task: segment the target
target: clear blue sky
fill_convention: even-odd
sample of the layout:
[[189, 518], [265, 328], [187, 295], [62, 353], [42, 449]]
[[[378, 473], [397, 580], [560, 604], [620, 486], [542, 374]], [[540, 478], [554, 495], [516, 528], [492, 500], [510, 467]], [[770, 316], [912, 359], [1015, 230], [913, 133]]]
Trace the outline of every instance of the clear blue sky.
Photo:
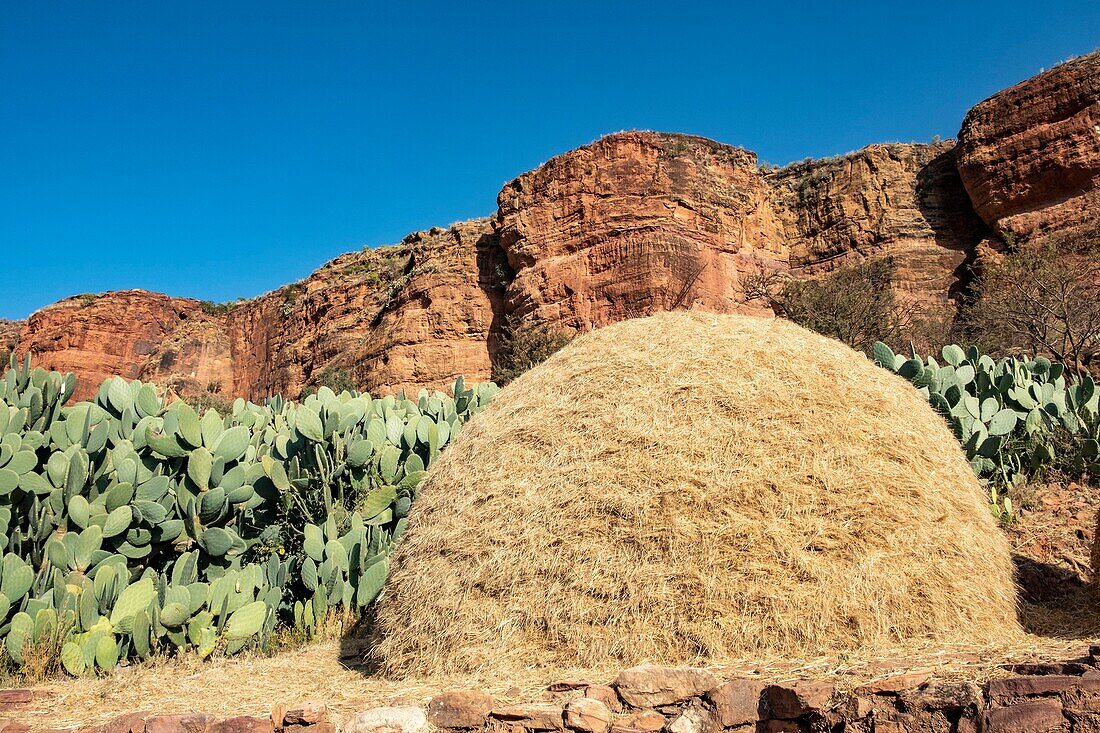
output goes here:
[[332, 256], [361, 247], [398, 241], [406, 232], [491, 213], [501, 184], [553, 156], [613, 131], [634, 128], [689, 132], [748, 147], [773, 163], [846, 152], [872, 142], [954, 136], [967, 109], [991, 93], [1065, 59], [1100, 47], [1100, 2], [805, 3], [473, 2], [74, 2], [0, 0], [0, 252], [0, 317], [17, 318], [68, 294], [137, 287], [217, 301], [256, 295], [304, 276]]

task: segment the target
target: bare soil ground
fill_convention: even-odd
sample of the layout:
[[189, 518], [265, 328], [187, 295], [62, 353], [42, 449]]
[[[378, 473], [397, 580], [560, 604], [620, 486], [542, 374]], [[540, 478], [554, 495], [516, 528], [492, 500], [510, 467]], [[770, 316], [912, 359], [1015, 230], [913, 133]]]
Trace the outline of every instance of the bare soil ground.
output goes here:
[[[546, 686], [557, 678], [581, 679], [604, 684], [617, 675], [618, 669], [533, 671], [507, 679], [480, 677], [384, 680], [358, 665], [362, 655], [361, 642], [353, 637], [342, 640], [321, 642], [271, 657], [254, 655], [204, 662], [186, 658], [122, 668], [110, 675], [90, 680], [59, 679], [36, 686], [36, 701], [9, 715], [38, 729], [75, 727], [105, 722], [127, 711], [152, 710], [158, 713], [205, 712], [220, 716], [267, 715], [274, 705], [317, 700], [327, 703], [338, 721], [366, 708], [398, 704], [424, 704], [434, 694], [445, 689], [472, 688], [487, 690], [503, 702], [525, 702], [551, 699]], [[1018, 496], [1022, 516], [1005, 529], [1015, 550], [1021, 588], [1020, 615], [1028, 634], [1016, 644], [998, 647], [968, 647], [880, 650], [873, 655], [744, 660], [712, 669], [722, 677], [748, 676], [771, 680], [827, 677], [844, 689], [905, 672], [929, 671], [934, 679], [971, 679], [980, 681], [1010, 673], [1005, 665], [1076, 659], [1085, 655], [1090, 642], [1100, 638], [1100, 600], [1095, 600], [1089, 560], [1100, 496], [1097, 487], [1056, 483], [1031, 486]]]

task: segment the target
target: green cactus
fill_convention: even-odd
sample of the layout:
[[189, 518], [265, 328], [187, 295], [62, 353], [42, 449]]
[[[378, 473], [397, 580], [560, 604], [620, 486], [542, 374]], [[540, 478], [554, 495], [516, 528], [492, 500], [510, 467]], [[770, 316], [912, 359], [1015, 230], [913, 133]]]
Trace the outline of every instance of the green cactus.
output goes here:
[[[895, 355], [885, 344], [877, 343], [872, 347], [872, 358], [877, 364], [907, 378], [924, 393], [932, 405], [947, 418], [959, 438], [976, 473], [1004, 487], [1015, 482], [1027, 471], [1036, 470], [1054, 458], [1052, 439], [1054, 431], [1060, 429], [1072, 436], [1079, 436], [1077, 465], [1082, 470], [1093, 470], [1085, 457], [1089, 430], [1096, 429], [1098, 409], [1094, 382], [1088, 375], [1075, 384], [1067, 384], [1064, 366], [1040, 357], [1030, 361], [1012, 358], [995, 361], [972, 346], [966, 350], [954, 345], [945, 346], [941, 354], [947, 366], [940, 368], [930, 356], [926, 364], [915, 355], [908, 359]], [[997, 500], [998, 513], [1004, 514], [1004, 502]]]
[[[401, 395], [381, 397], [323, 389], [299, 406], [276, 397], [259, 405], [236, 399], [230, 414], [198, 413], [182, 402], [166, 403], [154, 385], [113, 377], [102, 384], [93, 401], [63, 406], [76, 388], [75, 378], [13, 363], [0, 385], [0, 620], [9, 656], [18, 664], [25, 645], [64, 628], [62, 666], [74, 676], [111, 668], [123, 658], [144, 659], [161, 649], [187, 650], [206, 657], [223, 647], [228, 654], [255, 642], [262, 648], [280, 620], [313, 630], [331, 607], [354, 611], [370, 603], [380, 591], [394, 543], [399, 539], [425, 469], [458, 432], [462, 422], [487, 403], [495, 389], [456, 381], [453, 396], [421, 390], [415, 402]], [[1045, 411], [1052, 400], [1040, 393]]]

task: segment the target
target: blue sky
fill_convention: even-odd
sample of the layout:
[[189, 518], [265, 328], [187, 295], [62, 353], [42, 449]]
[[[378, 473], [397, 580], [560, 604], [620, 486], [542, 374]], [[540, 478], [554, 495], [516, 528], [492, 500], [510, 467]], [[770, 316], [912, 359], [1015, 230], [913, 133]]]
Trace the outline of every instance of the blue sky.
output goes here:
[[846, 152], [872, 142], [954, 136], [968, 107], [998, 90], [1100, 44], [1100, 2], [1075, 2], [845, 3], [412, 2], [37, 2], [0, 0], [0, 249], [9, 255], [0, 271], [0, 318], [17, 318], [68, 294], [137, 287], [217, 301], [253, 296], [302, 277], [340, 252], [396, 241], [410, 231], [492, 213], [500, 185], [554, 155], [623, 128], [691, 132], [749, 148], [773, 164]]

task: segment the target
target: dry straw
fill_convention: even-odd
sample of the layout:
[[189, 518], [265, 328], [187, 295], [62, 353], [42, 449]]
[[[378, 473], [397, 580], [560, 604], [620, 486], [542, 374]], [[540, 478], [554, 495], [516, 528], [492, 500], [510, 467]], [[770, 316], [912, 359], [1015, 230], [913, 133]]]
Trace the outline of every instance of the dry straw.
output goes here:
[[913, 387], [846, 346], [782, 320], [674, 312], [619, 324], [585, 335], [504, 390], [467, 428], [430, 474], [416, 505], [378, 614], [372, 655], [388, 676], [473, 672], [514, 673], [524, 668], [613, 667], [646, 660], [659, 663], [712, 663], [767, 654], [843, 654], [932, 643], [1011, 643], [1020, 633], [1009, 550], [954, 436]]

